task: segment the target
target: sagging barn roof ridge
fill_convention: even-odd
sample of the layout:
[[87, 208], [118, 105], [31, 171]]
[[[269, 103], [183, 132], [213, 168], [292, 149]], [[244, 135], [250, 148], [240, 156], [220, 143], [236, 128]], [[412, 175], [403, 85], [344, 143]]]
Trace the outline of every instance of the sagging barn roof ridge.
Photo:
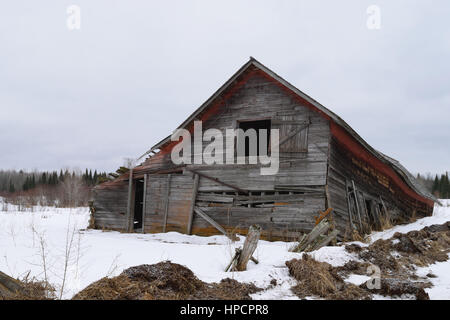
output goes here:
[[[199, 107], [182, 123], [175, 130], [184, 128], [192, 122], [197, 119], [197, 116], [207, 109], [212, 103], [217, 98], [229, 87], [247, 70], [251, 67], [255, 67], [271, 77], [293, 92], [319, 110], [323, 114], [328, 117], [341, 127], [366, 149], [372, 155], [382, 162], [390, 166], [406, 183], [410, 188], [422, 196], [429, 199], [437, 201], [414, 177], [411, 173], [396, 160], [378, 151], [371, 146], [352, 128], [340, 117], [332, 111], [327, 108], [311, 97], [300, 90], [280, 76], [251, 56], [249, 60], [236, 72], [210, 97]], [[161, 148], [171, 142], [170, 135], [156, 144], [149, 150], [140, 157], [141, 158]]]

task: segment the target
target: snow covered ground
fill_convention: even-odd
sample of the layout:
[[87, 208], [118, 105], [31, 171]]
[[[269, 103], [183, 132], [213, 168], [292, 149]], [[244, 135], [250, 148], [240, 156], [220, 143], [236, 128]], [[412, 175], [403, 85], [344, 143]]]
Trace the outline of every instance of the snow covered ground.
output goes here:
[[[296, 282], [289, 276], [285, 261], [300, 257], [300, 254], [287, 252], [293, 243], [260, 241], [255, 256], [261, 262], [257, 265], [250, 261], [247, 272], [223, 272], [234, 252], [234, 248], [243, 244], [244, 236], [239, 242], [231, 243], [225, 236], [213, 236], [209, 237], [189, 236], [173, 232], [162, 234], [128, 234], [85, 229], [88, 223], [89, 213], [87, 208], [66, 209], [46, 207], [35, 207], [20, 212], [16, 206], [2, 204], [0, 199], [0, 256], [0, 270], [16, 277], [21, 277], [27, 274], [42, 279], [47, 278], [62, 294], [62, 298], [68, 298], [91, 283], [105, 276], [113, 276], [119, 274], [125, 268], [141, 264], [151, 264], [167, 260], [187, 266], [202, 280], [208, 282], [216, 282], [228, 277], [244, 282], [251, 282], [260, 287], [269, 287], [271, 280], [276, 279], [278, 284], [252, 296], [256, 299], [296, 299], [289, 289]], [[428, 225], [439, 224], [450, 220], [450, 201], [442, 201], [445, 207], [436, 207], [433, 216], [421, 219], [411, 224], [372, 234], [372, 241], [389, 238], [396, 232], [405, 232], [420, 229]], [[427, 290], [431, 299], [450, 299], [450, 277], [446, 271], [450, 270], [450, 261], [431, 265], [418, 272], [425, 274], [431, 272], [438, 276], [432, 280], [436, 287]], [[339, 247], [325, 247], [313, 253], [315, 259], [327, 262], [335, 266], [343, 265], [348, 261], [356, 258]], [[355, 283], [364, 282], [367, 278], [355, 276], [347, 280]]]

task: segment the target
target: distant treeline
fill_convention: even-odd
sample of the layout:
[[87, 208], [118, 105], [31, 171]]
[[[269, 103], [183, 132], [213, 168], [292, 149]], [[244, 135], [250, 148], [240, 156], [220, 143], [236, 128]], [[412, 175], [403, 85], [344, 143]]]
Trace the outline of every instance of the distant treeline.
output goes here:
[[33, 172], [10, 170], [0, 170], [0, 196], [2, 196], [9, 202], [23, 206], [38, 205], [67, 207], [88, 205], [86, 204], [91, 196], [92, 187], [109, 179], [105, 172], [97, 173], [99, 172], [86, 169], [84, 172], [75, 170], [71, 171], [67, 170], [53, 171], [33, 171]]
[[98, 173], [95, 169], [94, 173], [90, 170], [86, 169], [84, 173], [77, 171], [71, 171], [67, 170], [53, 171], [46, 171], [42, 172], [36, 171], [32, 172], [9, 170], [0, 170], [0, 192], [6, 192], [13, 193], [19, 191], [26, 191], [31, 190], [39, 186], [55, 186], [63, 182], [69, 178], [80, 178], [82, 182], [88, 186], [94, 186], [108, 180], [106, 172]]
[[439, 197], [440, 198], [445, 199], [449, 199], [450, 197], [450, 183], [448, 173], [447, 171], [445, 175], [444, 174], [439, 177], [436, 174], [433, 184], [432, 189], [432, 193]]
[[444, 174], [437, 174], [433, 177], [434, 176], [430, 174], [424, 175], [417, 174], [417, 180], [423, 184], [432, 194], [438, 198], [445, 199], [450, 199], [450, 182], [448, 172]]

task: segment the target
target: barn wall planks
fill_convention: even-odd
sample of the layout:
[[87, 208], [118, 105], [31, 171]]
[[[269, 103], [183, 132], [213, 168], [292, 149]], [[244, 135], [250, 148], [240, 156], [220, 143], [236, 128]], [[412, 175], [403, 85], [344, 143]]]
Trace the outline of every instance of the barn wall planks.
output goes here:
[[126, 230], [127, 226], [127, 218], [126, 216], [128, 200], [128, 184], [125, 180], [122, 185], [118, 185], [113, 188], [105, 190], [104, 189], [94, 190], [94, 194], [95, 202], [94, 200], [95, 211], [94, 215], [95, 227], [101, 229]]
[[373, 204], [365, 202], [372, 200], [378, 204], [382, 204], [379, 199], [381, 198], [394, 223], [402, 222], [409, 219], [413, 213], [427, 215], [427, 208], [418, 206], [415, 201], [410, 199], [399, 190], [395, 186], [390, 180], [382, 175], [374, 169], [366, 166], [340, 144], [336, 139], [332, 138], [330, 146], [330, 161], [328, 182], [332, 206], [341, 217], [338, 221], [339, 228], [348, 232], [350, 229], [350, 222], [346, 188], [346, 180], [350, 187], [352, 179], [358, 191], [358, 203], [361, 213], [363, 222], [371, 218], [367, 216], [370, 209], [374, 210]]
[[[185, 233], [189, 217], [194, 180], [191, 175], [171, 174], [168, 206], [166, 232], [171, 231], [175, 231]], [[167, 175], [163, 174], [157, 174], [153, 175], [148, 175], [147, 184], [146, 206], [145, 219], [145, 232], [162, 232], [164, 224], [165, 208], [165, 197], [167, 193], [168, 182]]]

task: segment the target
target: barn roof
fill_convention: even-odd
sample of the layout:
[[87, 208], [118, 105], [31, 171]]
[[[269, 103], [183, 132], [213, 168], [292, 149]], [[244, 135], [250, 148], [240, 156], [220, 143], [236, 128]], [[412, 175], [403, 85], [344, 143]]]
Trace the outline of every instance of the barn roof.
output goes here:
[[[250, 57], [250, 60], [246, 63], [226, 82], [207, 100], [188, 117], [184, 122], [179, 125], [177, 129], [185, 128], [199, 116], [206, 109], [247, 70], [253, 66], [268, 75], [275, 80], [315, 107], [341, 127], [366, 149], [372, 155], [384, 163], [390, 166], [407, 184], [410, 188], [420, 195], [433, 201], [438, 200], [431, 195], [425, 187], [417, 181], [411, 173], [396, 160], [376, 150], [372, 147], [341, 118], [336, 114], [303, 92], [278, 75], [274, 72], [252, 57]], [[155, 150], [160, 149], [171, 142], [170, 135], [155, 145], [140, 158]]]

